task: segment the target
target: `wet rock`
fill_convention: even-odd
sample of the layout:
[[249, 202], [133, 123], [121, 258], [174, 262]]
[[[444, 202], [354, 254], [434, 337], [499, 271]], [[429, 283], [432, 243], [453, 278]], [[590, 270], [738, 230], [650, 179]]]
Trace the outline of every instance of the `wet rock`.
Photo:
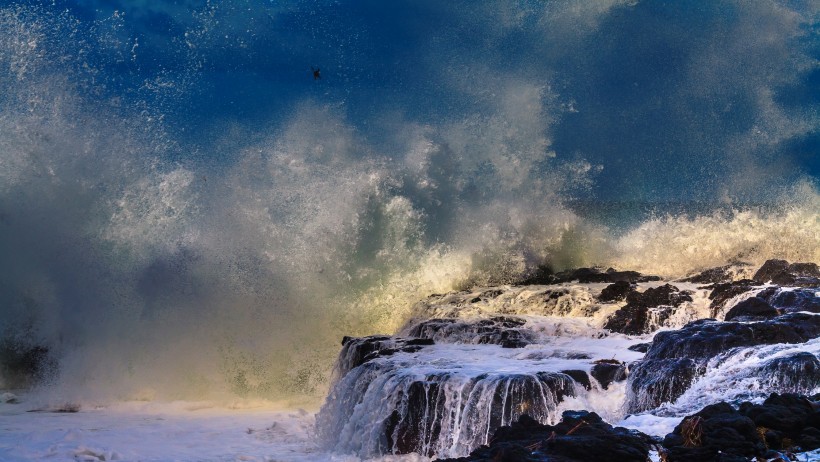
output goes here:
[[480, 298], [485, 300], [494, 299], [503, 294], [504, 292], [503, 290], [497, 289], [491, 289], [483, 292], [479, 295]]
[[591, 390], [591, 383], [589, 378], [589, 374], [585, 371], [581, 370], [564, 370], [560, 372], [565, 374], [572, 378], [575, 382], [582, 386], [587, 390]]
[[790, 264], [784, 260], [780, 260], [772, 259], [765, 262], [761, 268], [753, 275], [753, 280], [759, 283], [771, 283], [783, 286], [820, 287], [820, 269], [816, 263], [794, 263]]
[[673, 308], [678, 307], [685, 302], [692, 302], [689, 292], [681, 291], [676, 287], [668, 284], [662, 286], [648, 289], [643, 292], [633, 291], [626, 295], [627, 304], [616, 312], [609, 318], [604, 326], [608, 330], [629, 335], [639, 335], [650, 332], [653, 326], [650, 315], [650, 309], [655, 309], [655, 324], [659, 324], [669, 317], [672, 310], [663, 308]]
[[590, 375], [598, 381], [602, 388], [606, 390], [611, 383], [626, 380], [627, 376], [627, 369], [625, 363], [615, 360], [597, 360], [590, 370]]
[[640, 412], [658, 407], [662, 403], [674, 401], [690, 387], [696, 376], [700, 373], [698, 363], [689, 358], [671, 358], [667, 359], [654, 359], [644, 360], [631, 364], [629, 374], [627, 386], [629, 390], [627, 404], [628, 412]]
[[519, 285], [546, 285], [555, 284], [557, 279], [554, 272], [550, 266], [542, 265], [538, 267], [530, 274], [518, 282]]
[[526, 413], [541, 421], [547, 421], [566, 396], [574, 396], [580, 386], [567, 374], [555, 372], [513, 373], [506, 374], [493, 371], [473, 376], [456, 369], [424, 374], [408, 369], [406, 357], [392, 356], [364, 363], [351, 371], [334, 384], [327, 400], [317, 416], [317, 431], [322, 441], [339, 452], [356, 453], [365, 458], [388, 454], [418, 453], [428, 457], [437, 455], [457, 445], [465, 449], [474, 448], [487, 441], [496, 429], [516, 421]]
[[820, 384], [820, 361], [814, 354], [807, 352], [798, 352], [788, 356], [774, 358], [763, 365], [757, 374], [759, 377], [764, 378], [766, 382], [777, 385], [779, 389], [784, 390], [804, 392], [808, 392], [812, 390]]
[[[419, 453], [430, 457], [437, 453], [446, 401], [448, 397], [444, 385], [449, 378], [447, 374], [436, 376], [428, 376], [425, 380], [413, 382], [405, 390], [398, 404], [385, 425], [385, 433], [390, 453], [397, 454]], [[525, 409], [537, 415], [545, 416], [549, 410], [536, 408], [545, 401], [542, 396], [545, 390], [552, 394], [552, 400], [559, 402], [566, 396], [575, 394], [568, 376], [554, 373], [540, 373], [533, 375], [512, 375], [498, 381], [492, 391], [486, 428], [493, 431], [513, 419], [519, 418]], [[473, 408], [479, 405], [480, 394], [476, 393], [472, 395], [476, 401], [467, 405]]]
[[383, 336], [353, 337], [344, 336], [342, 343], [343, 347], [336, 365], [335, 376], [338, 377], [342, 376], [352, 369], [380, 356], [389, 356], [399, 351], [404, 352], [416, 352], [425, 346], [434, 344], [433, 339], [415, 338], [403, 338]]
[[731, 308], [725, 315], [725, 321], [735, 320], [740, 321], [756, 321], [773, 318], [779, 315], [779, 312], [765, 300], [759, 297], [753, 297], [744, 300]]
[[535, 270], [532, 274], [520, 281], [518, 285], [529, 285], [536, 284], [545, 285], [575, 282], [584, 283], [613, 283], [621, 281], [632, 283], [656, 281], [661, 279], [656, 276], [647, 276], [634, 271], [617, 271], [611, 268], [603, 271], [599, 268], [581, 268], [555, 273], [547, 266], [541, 266]]
[[720, 322], [709, 319], [694, 321], [680, 329], [660, 332], [655, 335], [651, 348], [647, 351], [645, 359], [686, 358], [697, 360], [707, 359], [733, 347], [783, 343], [802, 343], [820, 336], [820, 316], [806, 313], [789, 313], [770, 320], [750, 323]]
[[627, 348], [628, 350], [642, 353], [646, 353], [651, 346], [651, 342], [649, 343], [640, 343], [632, 345]]
[[618, 281], [613, 283], [602, 290], [598, 298], [599, 302], [609, 303], [624, 300], [629, 292], [633, 290], [633, 285], [627, 281]]
[[602, 420], [597, 414], [585, 411], [564, 411], [561, 422], [553, 426], [541, 424], [527, 416], [522, 416], [516, 423], [498, 429], [492, 439], [490, 445], [479, 448], [467, 457], [456, 459], [444, 459], [450, 462], [491, 461], [532, 461], [569, 462], [592, 461], [596, 460], [616, 462], [646, 462], [652, 440], [646, 435], [619, 427], [613, 427]]
[[408, 336], [429, 339], [442, 343], [491, 344], [500, 345], [505, 348], [521, 348], [534, 342], [536, 334], [523, 327], [527, 322], [519, 318], [503, 316], [498, 316], [487, 319], [473, 320], [469, 321], [447, 318], [439, 318], [422, 321], [406, 330]]
[[816, 436], [820, 430], [820, 416], [813, 402], [804, 396], [793, 394], [779, 394], [773, 393], [761, 404], [742, 403], [739, 411], [752, 420], [758, 428], [763, 428], [772, 433], [771, 442], [780, 441], [780, 446], [769, 446], [775, 449], [793, 449], [793, 446], [799, 446], [801, 450], [806, 451], [820, 448], [820, 441], [817, 440]]
[[664, 438], [663, 445], [667, 450], [666, 461], [671, 462], [709, 462], [723, 460], [722, 455], [746, 458], [762, 456], [766, 453], [767, 449], [754, 421], [737, 411], [728, 403], [719, 403], [705, 407], [699, 412], [683, 419], [673, 432]]
[[[750, 323], [728, 322], [719, 322], [712, 320], [697, 320], [678, 330], [658, 332], [655, 336], [652, 344], [643, 359], [630, 365], [628, 384], [629, 394], [627, 406], [630, 412], [638, 412], [656, 407], [662, 403], [674, 401], [690, 386], [694, 378], [704, 373], [708, 360], [732, 348], [783, 343], [802, 343], [820, 336], [820, 316], [804, 313], [790, 313], [770, 320]], [[786, 385], [788, 375], [799, 376], [814, 371], [812, 364], [798, 358], [789, 363], [770, 363], [770, 379]]]
[[769, 459], [769, 455], [776, 457], [772, 452], [784, 451], [788, 452], [809, 451], [820, 448], [820, 416], [813, 402], [804, 396], [792, 394], [772, 394], [762, 404], [742, 403], [737, 410], [729, 404], [723, 402], [707, 406], [697, 413], [683, 419], [673, 432], [666, 436], [663, 441], [668, 462], [727, 460], [726, 456], [747, 460], [757, 457]]
[[730, 271], [732, 267], [730, 264], [725, 266], [711, 268], [695, 275], [679, 280], [682, 282], [687, 282], [699, 284], [709, 284], [731, 282], [733, 277]]
[[778, 287], [769, 287], [759, 292], [756, 296], [765, 300], [779, 311], [784, 313], [802, 311], [806, 311], [816, 313], [820, 313], [820, 292], [814, 289], [800, 288], [793, 288], [785, 289]]
[[604, 328], [614, 332], [617, 332], [629, 335], [640, 335], [646, 333], [648, 322], [648, 310], [645, 306], [627, 305], [613, 314], [608, 320], [604, 326]]
[[710, 302], [710, 312], [712, 317], [716, 317], [719, 312], [725, 305], [727, 301], [739, 295], [754, 289], [754, 288], [760, 285], [752, 280], [745, 279], [728, 283], [720, 283], [712, 285], [712, 290], [709, 295]]

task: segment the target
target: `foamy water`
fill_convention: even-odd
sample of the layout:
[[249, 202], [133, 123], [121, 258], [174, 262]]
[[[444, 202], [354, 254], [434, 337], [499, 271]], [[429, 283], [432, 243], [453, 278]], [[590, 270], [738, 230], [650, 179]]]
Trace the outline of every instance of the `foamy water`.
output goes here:
[[[678, 278], [714, 266], [735, 264], [738, 279], [769, 258], [820, 262], [820, 198], [815, 161], [818, 101], [813, 91], [818, 59], [812, 35], [819, 14], [815, 5], [768, 1], [688, 6], [617, 0], [599, 2], [359, 3], [232, 1], [149, 4], [145, 2], [60, 2], [38, 5], [7, 1], [0, 10], [0, 251], [0, 389], [25, 387], [30, 400], [43, 403], [210, 402], [263, 399], [318, 407], [326, 395], [342, 336], [398, 333], [432, 294], [508, 285], [543, 264], [555, 270], [596, 265]], [[599, 307], [589, 325], [573, 321], [593, 307], [589, 292], [570, 286], [546, 308], [536, 302], [544, 288], [515, 289], [496, 300], [463, 308], [442, 304], [427, 314], [469, 317], [509, 311], [529, 316], [564, 316], [560, 322], [529, 320], [538, 335], [585, 348], [587, 329], [599, 329], [615, 305]], [[699, 294], [690, 310], [680, 310], [671, 327], [700, 316], [707, 303]], [[19, 359], [33, 357], [37, 364], [21, 367]], [[666, 210], [670, 199], [683, 206]], [[27, 421], [28, 413], [7, 419]]]

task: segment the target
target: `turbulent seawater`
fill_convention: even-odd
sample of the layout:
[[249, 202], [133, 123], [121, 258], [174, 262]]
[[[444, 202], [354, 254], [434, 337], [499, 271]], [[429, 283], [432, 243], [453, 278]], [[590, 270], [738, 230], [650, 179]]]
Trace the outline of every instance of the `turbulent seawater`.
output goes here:
[[327, 394], [341, 336], [396, 332], [412, 314], [412, 305], [429, 294], [516, 281], [542, 264], [557, 270], [596, 265], [674, 278], [739, 260], [757, 266], [770, 258], [820, 263], [820, 162], [820, 50], [817, 2], [794, 0], [746, 2], [556, 1], [202, 1], [170, 2], [57, 0], [53, 2], [0, 1], [0, 321], [0, 388], [22, 393], [33, 407], [77, 403], [90, 407], [126, 401], [235, 403], [262, 400], [316, 409]]

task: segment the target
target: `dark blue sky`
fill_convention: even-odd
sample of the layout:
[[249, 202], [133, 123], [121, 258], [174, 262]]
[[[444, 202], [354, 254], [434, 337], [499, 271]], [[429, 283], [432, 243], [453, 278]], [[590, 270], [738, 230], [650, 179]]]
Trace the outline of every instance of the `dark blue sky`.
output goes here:
[[[594, 176], [593, 188], [582, 193], [600, 199], [653, 200], [722, 198], [760, 200], [761, 194], [805, 176], [820, 176], [820, 44], [815, 1], [714, 2], [642, 1], [573, 2], [529, 1], [508, 2], [372, 1], [231, 1], [207, 3], [200, 1], [148, 2], [101, 0], [94, 2], [58, 2], [55, 12], [66, 6], [81, 23], [77, 29], [88, 36], [89, 58], [102, 73], [109, 92], [161, 111], [169, 128], [186, 147], [179, 152], [197, 152], [200, 160], [219, 156], [206, 147], [223, 136], [225, 126], [238, 124], [251, 133], [288, 120], [303, 100], [338, 106], [378, 155], [394, 156], [402, 145], [384, 125], [387, 119], [437, 126], [471, 118], [498, 115], [504, 89], [527, 85], [541, 88], [543, 115], [541, 123], [554, 164], [582, 159], [603, 169]], [[175, 91], [146, 91], [145, 82], [160, 78], [175, 83]], [[322, 80], [312, 80], [310, 66], [322, 68]]]

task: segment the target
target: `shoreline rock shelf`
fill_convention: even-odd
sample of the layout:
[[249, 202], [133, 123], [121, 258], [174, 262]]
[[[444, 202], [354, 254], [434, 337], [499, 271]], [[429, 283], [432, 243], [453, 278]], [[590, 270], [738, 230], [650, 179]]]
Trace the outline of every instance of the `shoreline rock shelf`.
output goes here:
[[[752, 272], [729, 266], [711, 269], [685, 279], [670, 282], [635, 272], [585, 268], [555, 274], [543, 267], [519, 284], [430, 296], [414, 306], [414, 316], [395, 336], [345, 337], [328, 399], [317, 417], [317, 434], [335, 451], [366, 457], [410, 453], [455, 461], [503, 460], [564, 461], [602, 460], [643, 462], [655, 450], [668, 462], [690, 460], [741, 460], [820, 448], [820, 414], [817, 410], [820, 387], [820, 274], [816, 264], [769, 260], [748, 279], [732, 279]], [[681, 419], [672, 434], [651, 436], [611, 425], [623, 420], [627, 412]]]

